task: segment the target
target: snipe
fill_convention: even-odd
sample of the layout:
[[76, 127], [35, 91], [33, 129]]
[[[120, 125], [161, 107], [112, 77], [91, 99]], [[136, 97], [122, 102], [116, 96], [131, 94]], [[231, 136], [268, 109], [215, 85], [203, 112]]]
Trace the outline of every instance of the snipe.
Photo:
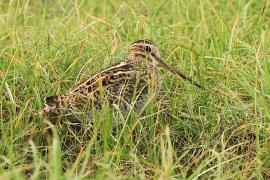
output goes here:
[[159, 49], [153, 41], [145, 39], [134, 41], [129, 47], [126, 58], [119, 62], [119, 63], [101, 71], [82, 83], [78, 85], [66, 93], [52, 96], [45, 98], [45, 108], [39, 112], [40, 115], [48, 117], [57, 117], [69, 114], [74, 111], [81, 110], [102, 109], [102, 104], [106, 101], [109, 105], [118, 104], [124, 111], [130, 107], [131, 102], [135, 102], [135, 108], [141, 108], [147, 99], [148, 96], [158, 93], [160, 88], [160, 81], [157, 66], [161, 66], [173, 73], [190, 82], [200, 88], [200, 85], [173, 67], [165, 63], [160, 54]]

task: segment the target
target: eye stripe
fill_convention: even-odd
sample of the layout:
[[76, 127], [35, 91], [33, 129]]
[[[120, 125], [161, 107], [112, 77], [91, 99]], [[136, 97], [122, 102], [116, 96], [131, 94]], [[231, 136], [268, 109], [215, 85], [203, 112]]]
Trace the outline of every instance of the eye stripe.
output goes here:
[[151, 47], [147, 46], [146, 45], [143, 49], [145, 50], [143, 51], [150, 52], [151, 52]]
[[151, 47], [146, 45], [147, 46], [141, 45], [132, 45], [137, 48], [139, 48], [137, 49], [145, 52], [151, 52]]

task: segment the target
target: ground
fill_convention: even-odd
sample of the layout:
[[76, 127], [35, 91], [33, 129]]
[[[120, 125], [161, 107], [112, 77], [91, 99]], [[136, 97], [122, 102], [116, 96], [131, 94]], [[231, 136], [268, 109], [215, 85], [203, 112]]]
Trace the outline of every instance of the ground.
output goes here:
[[[90, 178], [103, 179], [264, 179], [270, 178], [270, 144], [269, 139], [270, 123], [270, 6], [268, 1], [220, 0], [199, 1], [195, 0], [169, 0], [113, 1], [49, 0], [43, 1], [25, 0], [0, 0], [0, 163], [0, 178], [24, 179], [30, 176], [36, 179], [42, 178], [57, 179], [86, 179]], [[121, 60], [124, 56], [130, 43], [141, 38], [151, 39], [157, 43], [166, 62], [191, 76], [203, 85], [204, 89], [199, 89], [160, 68], [162, 76], [162, 98], [150, 100], [144, 112], [140, 114], [133, 112], [126, 117], [119, 112], [115, 114], [108, 108], [101, 112], [97, 112], [94, 118], [85, 122], [79, 130], [70, 128], [66, 123], [54, 123], [39, 117], [36, 112], [43, 107], [43, 97], [63, 92], [95, 73]]]

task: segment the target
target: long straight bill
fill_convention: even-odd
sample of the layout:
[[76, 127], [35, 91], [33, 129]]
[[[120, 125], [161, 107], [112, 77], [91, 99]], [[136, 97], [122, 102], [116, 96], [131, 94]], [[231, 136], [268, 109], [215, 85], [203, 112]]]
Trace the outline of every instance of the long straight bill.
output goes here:
[[182, 78], [188, 81], [198, 87], [198, 88], [202, 88], [200, 84], [199, 84], [195, 81], [181, 72], [179, 71], [175, 68], [165, 63], [165, 61], [164, 61], [160, 58], [156, 58], [157, 62], [158, 60], [159, 65], [163, 67], [169, 71], [175, 74], [176, 74]]

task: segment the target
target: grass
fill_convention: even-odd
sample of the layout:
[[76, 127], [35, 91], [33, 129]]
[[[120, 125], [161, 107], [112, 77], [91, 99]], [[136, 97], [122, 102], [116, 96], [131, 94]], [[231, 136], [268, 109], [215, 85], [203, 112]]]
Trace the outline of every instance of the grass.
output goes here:
[[[0, 178], [24, 179], [30, 176], [34, 179], [44, 178], [57, 179], [86, 179], [90, 178], [103, 179], [236, 179], [270, 179], [270, 69], [270, 17], [270, 6], [268, 1], [238, 0], [233, 1], [215, 0], [199, 1], [195, 0], [127, 1], [102, 1], [58, 0], [54, 1], [12, 0], [0, 0], [0, 161]], [[88, 120], [83, 124], [84, 133], [73, 130], [66, 124], [54, 125], [37, 116], [35, 112], [43, 107], [43, 97], [63, 92], [82, 80], [120, 60], [125, 54], [129, 43], [140, 38], [148, 38], [154, 40], [159, 46], [167, 62], [199, 81], [206, 89], [200, 90], [160, 68], [162, 75], [162, 90], [164, 94], [162, 101], [150, 100], [143, 114], [131, 113], [128, 117], [122, 116], [120, 112], [113, 114], [108, 108], [102, 112], [96, 112], [92, 120]], [[53, 137], [50, 143], [44, 146], [45, 130], [52, 129]], [[93, 122], [93, 127], [89, 129], [88, 122]]]

